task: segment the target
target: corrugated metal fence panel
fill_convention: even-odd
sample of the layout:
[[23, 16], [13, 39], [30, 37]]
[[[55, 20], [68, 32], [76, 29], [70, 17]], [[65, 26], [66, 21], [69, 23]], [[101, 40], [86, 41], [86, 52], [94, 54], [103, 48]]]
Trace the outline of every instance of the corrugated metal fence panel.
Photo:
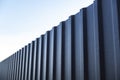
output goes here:
[[118, 0], [96, 0], [93, 4], [86, 8], [81, 9], [80, 12], [74, 15], [70, 16], [68, 20], [62, 22], [51, 30], [46, 32], [46, 33], [30, 43], [0, 63], [0, 80], [120, 80], [120, 1]]

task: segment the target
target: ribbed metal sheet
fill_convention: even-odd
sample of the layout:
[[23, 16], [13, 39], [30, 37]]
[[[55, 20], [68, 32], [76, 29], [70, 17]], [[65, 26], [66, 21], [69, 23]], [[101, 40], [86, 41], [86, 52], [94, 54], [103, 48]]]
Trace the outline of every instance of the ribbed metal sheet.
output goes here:
[[46, 32], [44, 35], [42, 35], [34, 41], [33, 41], [21, 49], [11, 56], [6, 59], [0, 63], [0, 80], [120, 80], [120, 1], [118, 0], [96, 0], [94, 3], [86, 8], [81, 9], [77, 14], [70, 16], [68, 20], [62, 22], [51, 30]]

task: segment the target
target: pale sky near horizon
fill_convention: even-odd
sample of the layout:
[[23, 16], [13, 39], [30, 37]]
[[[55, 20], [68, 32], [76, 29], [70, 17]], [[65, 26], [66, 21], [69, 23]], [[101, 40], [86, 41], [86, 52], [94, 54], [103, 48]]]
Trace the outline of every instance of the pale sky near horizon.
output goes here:
[[81, 8], [86, 7], [93, 3], [94, 0], [0, 0], [0, 61], [1, 61], [5, 59], [16, 52], [17, 51], [29, 43], [33, 40], [34, 40], [38, 37], [43, 34], [47, 31], [51, 29], [53, 28], [51, 27], [57, 26], [60, 22], [65, 20], [71, 15], [73, 15], [77, 13]]

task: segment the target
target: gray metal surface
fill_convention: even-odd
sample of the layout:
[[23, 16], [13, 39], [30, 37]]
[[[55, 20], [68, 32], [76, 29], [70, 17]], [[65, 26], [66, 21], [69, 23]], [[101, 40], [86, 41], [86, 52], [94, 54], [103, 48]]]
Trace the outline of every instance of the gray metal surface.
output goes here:
[[53, 29], [49, 31], [48, 31], [43, 35], [42, 35], [34, 41], [33, 41], [0, 63], [0, 80], [120, 80], [120, 1], [118, 0], [96, 0], [94, 3], [86, 8], [81, 9], [77, 14], [70, 16], [67, 20], [62, 22], [57, 26], [53, 27]]

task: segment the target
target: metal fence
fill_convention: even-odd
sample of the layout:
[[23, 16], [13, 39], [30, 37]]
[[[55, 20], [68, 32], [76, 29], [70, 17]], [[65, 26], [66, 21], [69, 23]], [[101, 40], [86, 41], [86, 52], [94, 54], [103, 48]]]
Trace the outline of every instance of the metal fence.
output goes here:
[[6, 59], [0, 63], [0, 80], [120, 80], [120, 0], [96, 0], [93, 4], [86, 8], [81, 9], [77, 14], [70, 16], [68, 20], [61, 22], [58, 26], [54, 27], [51, 31], [46, 32], [46, 34], [42, 35], [34, 41], [33, 41], [21, 49], [11, 56]]

